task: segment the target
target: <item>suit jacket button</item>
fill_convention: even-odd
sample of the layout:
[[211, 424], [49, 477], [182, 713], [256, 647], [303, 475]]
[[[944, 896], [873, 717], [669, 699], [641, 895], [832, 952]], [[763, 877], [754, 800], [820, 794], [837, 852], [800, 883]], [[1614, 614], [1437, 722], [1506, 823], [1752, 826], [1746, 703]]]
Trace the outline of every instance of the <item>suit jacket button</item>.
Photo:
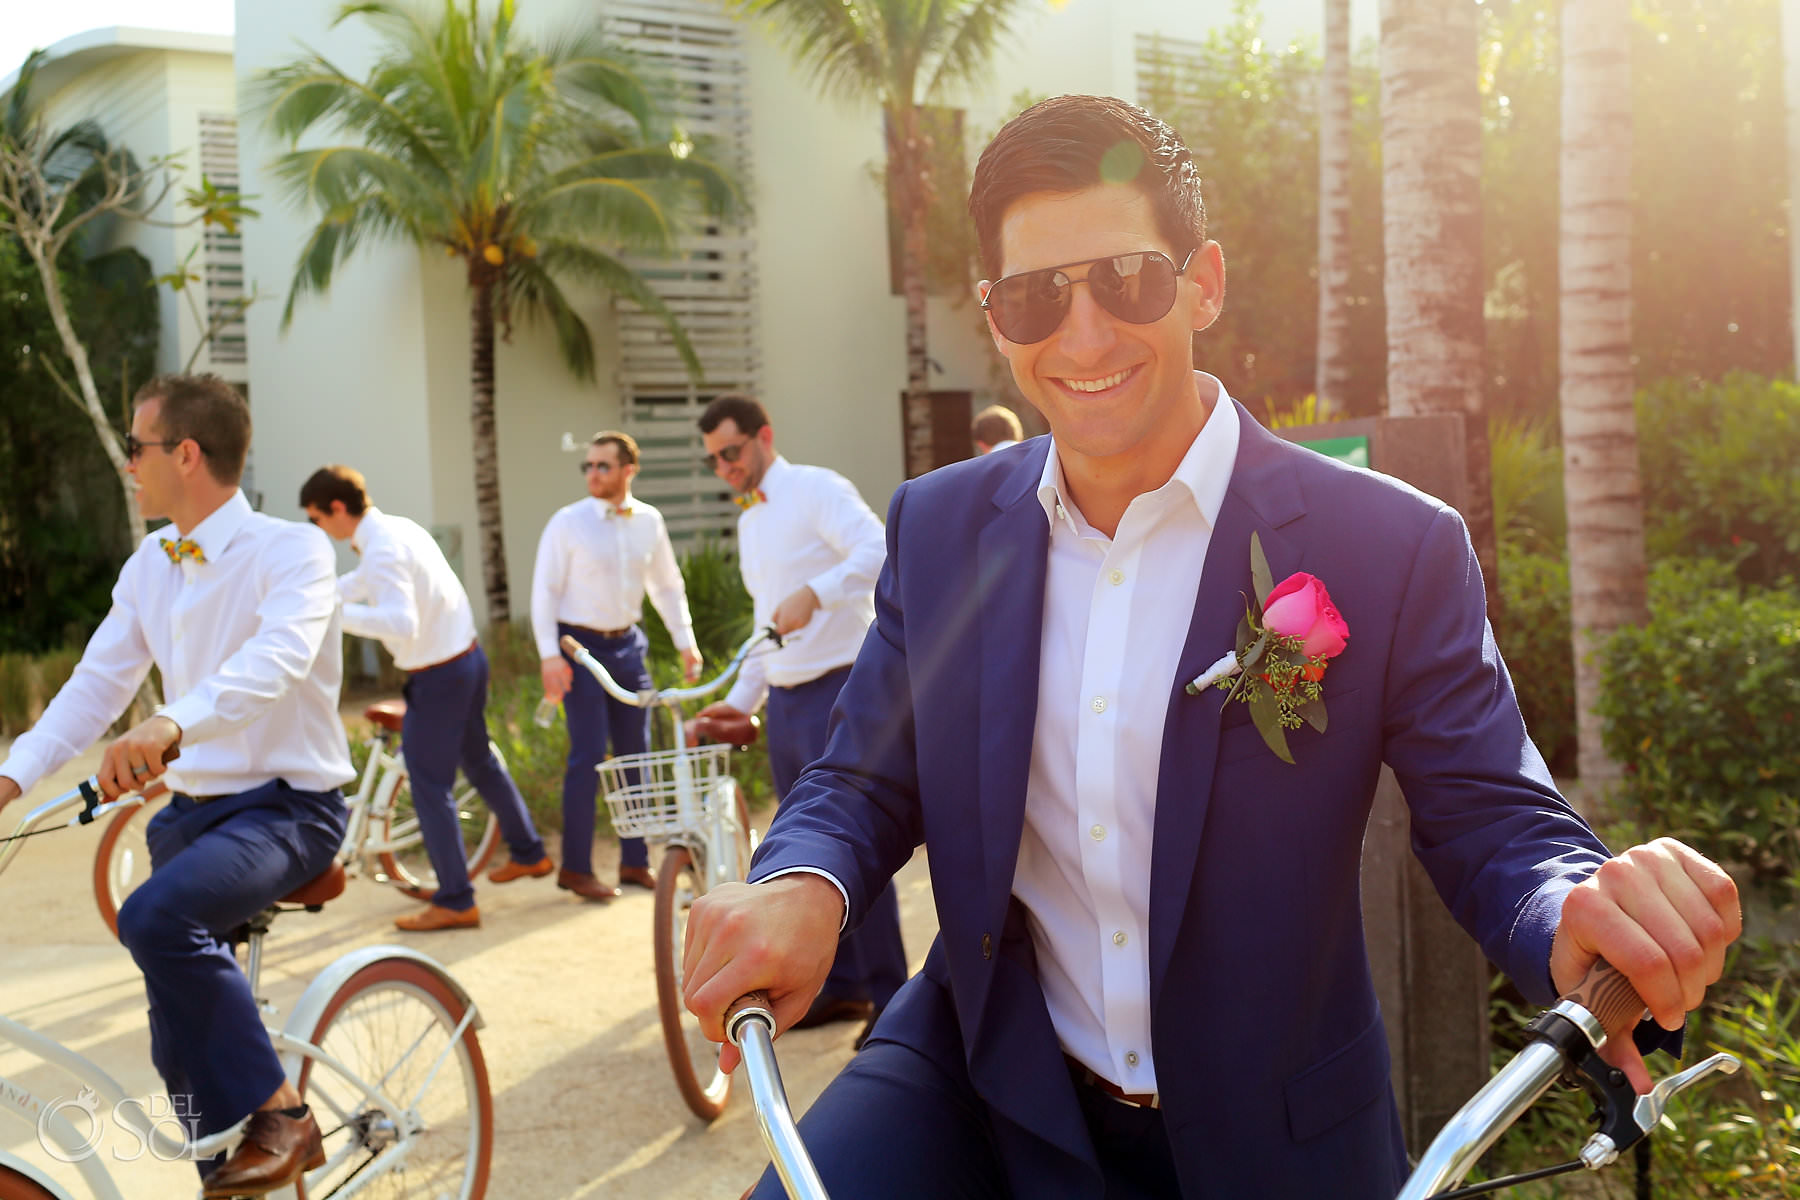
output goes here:
[[992, 953], [992, 945], [990, 933], [983, 933], [981, 941], [981, 949], [982, 957], [986, 960], [991, 959]]

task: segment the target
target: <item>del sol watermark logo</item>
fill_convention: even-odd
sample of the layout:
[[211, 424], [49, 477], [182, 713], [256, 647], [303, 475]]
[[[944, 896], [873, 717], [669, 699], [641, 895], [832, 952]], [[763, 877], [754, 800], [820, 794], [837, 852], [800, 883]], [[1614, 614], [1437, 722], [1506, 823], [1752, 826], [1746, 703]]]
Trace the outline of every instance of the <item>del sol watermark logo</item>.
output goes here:
[[[156, 1095], [143, 1099], [127, 1097], [105, 1109], [94, 1090], [84, 1086], [76, 1096], [60, 1098], [42, 1106], [37, 1122], [39, 1144], [48, 1155], [64, 1163], [79, 1163], [106, 1149], [113, 1162], [134, 1162], [148, 1154], [159, 1161], [173, 1161], [186, 1157], [192, 1111], [191, 1097]], [[81, 1141], [70, 1147], [52, 1135], [51, 1124], [58, 1116], [69, 1122]], [[173, 1153], [146, 1136], [158, 1133], [176, 1146]]]

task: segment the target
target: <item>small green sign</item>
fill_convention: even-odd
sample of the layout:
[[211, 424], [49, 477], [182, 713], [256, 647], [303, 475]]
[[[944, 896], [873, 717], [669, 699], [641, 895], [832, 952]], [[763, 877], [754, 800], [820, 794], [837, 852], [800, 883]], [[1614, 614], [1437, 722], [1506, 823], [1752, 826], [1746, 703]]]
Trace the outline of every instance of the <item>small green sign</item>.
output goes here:
[[1368, 468], [1370, 464], [1369, 439], [1364, 436], [1318, 439], [1298, 443], [1319, 453], [1356, 467]]

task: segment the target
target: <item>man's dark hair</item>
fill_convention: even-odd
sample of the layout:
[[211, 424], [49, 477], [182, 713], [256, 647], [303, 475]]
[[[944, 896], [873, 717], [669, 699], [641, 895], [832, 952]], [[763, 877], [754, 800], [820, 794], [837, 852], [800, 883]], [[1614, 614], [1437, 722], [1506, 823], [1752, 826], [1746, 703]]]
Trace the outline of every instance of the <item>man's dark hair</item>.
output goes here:
[[194, 440], [201, 450], [210, 475], [220, 484], [235, 485], [241, 480], [252, 432], [252, 422], [247, 402], [234, 387], [213, 373], [197, 374], [167, 374], [154, 377], [137, 390], [133, 402], [133, 410], [152, 400], [160, 402], [155, 423], [163, 439], [171, 441]]
[[1017, 441], [1022, 439], [1023, 431], [1020, 420], [1013, 411], [1003, 405], [992, 405], [979, 412], [973, 422], [971, 436], [975, 440], [989, 446], [1008, 440]]
[[300, 491], [299, 502], [303, 509], [313, 509], [329, 516], [333, 501], [342, 502], [348, 515], [361, 517], [370, 504], [363, 475], [355, 469], [341, 464], [330, 464], [315, 471], [305, 482]]
[[1171, 127], [1140, 107], [1110, 96], [1064, 95], [1038, 102], [1008, 122], [985, 148], [974, 170], [968, 206], [976, 228], [981, 265], [988, 279], [998, 279], [1003, 272], [999, 228], [1008, 208], [1020, 198], [1036, 193], [1068, 194], [1104, 183], [1131, 184], [1150, 201], [1159, 232], [1170, 242], [1177, 259], [1206, 242], [1206, 225], [1200, 175], [1188, 149]]
[[596, 447], [610, 444], [616, 446], [620, 465], [637, 465], [641, 459], [637, 442], [629, 433], [609, 430], [596, 433], [591, 440], [589, 445]]
[[770, 423], [766, 409], [756, 400], [745, 393], [726, 393], [718, 396], [710, 402], [698, 420], [699, 429], [704, 434], [713, 433], [724, 420], [730, 419], [741, 433], [753, 435]]

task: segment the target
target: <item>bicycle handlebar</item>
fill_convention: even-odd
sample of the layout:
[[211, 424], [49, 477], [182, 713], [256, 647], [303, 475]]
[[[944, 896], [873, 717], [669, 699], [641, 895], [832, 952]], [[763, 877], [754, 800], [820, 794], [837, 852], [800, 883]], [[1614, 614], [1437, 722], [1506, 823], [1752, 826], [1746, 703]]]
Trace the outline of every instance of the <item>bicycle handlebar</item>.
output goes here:
[[754, 991], [741, 997], [726, 1010], [725, 1021], [726, 1036], [741, 1051], [760, 1132], [777, 1174], [792, 1200], [830, 1200], [798, 1133], [782, 1083], [773, 1046], [775, 1023], [771, 1001], [766, 991]]
[[110, 802], [103, 799], [97, 777], [90, 777], [65, 793], [41, 802], [26, 813], [12, 834], [0, 840], [0, 874], [5, 871], [20, 848], [23, 839], [50, 830], [37, 828], [51, 818], [79, 803], [83, 808], [62, 827], [69, 828], [92, 823], [121, 809], [144, 803], [143, 793], [125, 793]]
[[1603, 1110], [1601, 1124], [1581, 1150], [1578, 1163], [1591, 1169], [1603, 1168], [1656, 1127], [1671, 1095], [1716, 1073], [1734, 1074], [1742, 1064], [1732, 1055], [1720, 1053], [1656, 1085], [1648, 1095], [1638, 1096], [1620, 1071], [1605, 1063], [1598, 1054], [1610, 1037], [1628, 1036], [1645, 1011], [1644, 1002], [1622, 974], [1601, 958], [1562, 1000], [1527, 1025], [1533, 1040], [1449, 1119], [1423, 1155], [1397, 1200], [1426, 1200], [1460, 1184], [1482, 1154], [1566, 1071], [1579, 1071], [1600, 1094]]
[[622, 703], [645, 708], [660, 705], [670, 708], [675, 704], [708, 696], [721, 689], [737, 672], [752, 649], [766, 639], [779, 648], [783, 643], [783, 637], [770, 625], [755, 633], [741, 645], [725, 668], [712, 681], [690, 687], [659, 690], [654, 687], [634, 692], [620, 686], [601, 663], [597, 660], [572, 635], [564, 635], [560, 640], [560, 646], [577, 664], [588, 670], [607, 693]]

